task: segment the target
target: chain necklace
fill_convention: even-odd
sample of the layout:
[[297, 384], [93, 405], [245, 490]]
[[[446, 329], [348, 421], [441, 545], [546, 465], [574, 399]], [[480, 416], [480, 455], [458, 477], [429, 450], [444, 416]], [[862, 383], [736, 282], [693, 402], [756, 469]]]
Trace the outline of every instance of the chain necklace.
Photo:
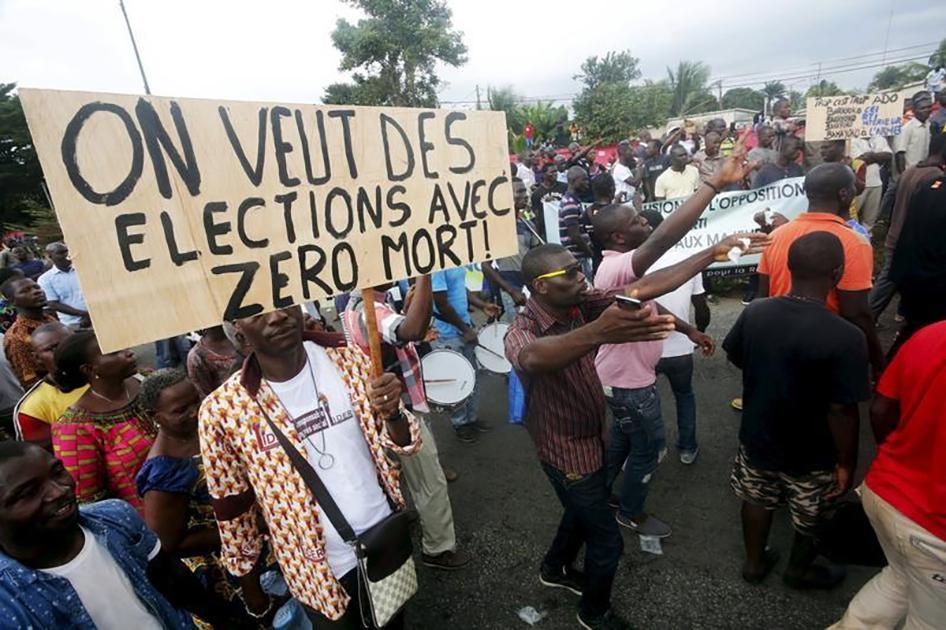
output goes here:
[[[335, 462], [335, 457], [327, 451], [325, 432], [328, 426], [324, 429], [318, 432], [321, 437], [321, 448], [317, 446], [311, 436], [305, 439], [318, 454], [317, 464], [321, 470], [327, 470], [333, 467]], [[332, 416], [329, 402], [327, 398], [323, 396], [318, 386], [310, 360], [307, 351], [303, 349], [306, 353], [305, 358], [312, 385], [316, 393], [316, 403], [322, 410], [325, 415], [327, 425], [330, 424]], [[278, 401], [288, 413], [288, 409], [270, 382], [270, 386]], [[290, 416], [294, 423], [296, 418]]]
[[786, 294], [786, 297], [798, 301], [802, 302], [806, 302], [818, 304], [823, 304], [822, 301], [814, 298], [793, 294]]
[[[92, 395], [113, 404], [118, 404], [123, 401], [118, 400], [114, 400], [104, 395], [97, 392], [94, 388], [90, 387], [89, 390]], [[130, 396], [127, 384], [124, 384], [124, 402], [126, 403], [130, 400]]]

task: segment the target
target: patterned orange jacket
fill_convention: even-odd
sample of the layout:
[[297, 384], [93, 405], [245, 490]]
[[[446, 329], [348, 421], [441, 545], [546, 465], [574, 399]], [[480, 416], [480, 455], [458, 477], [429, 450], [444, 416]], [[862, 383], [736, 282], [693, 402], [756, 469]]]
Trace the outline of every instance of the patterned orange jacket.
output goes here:
[[[199, 435], [208, 488], [214, 508], [222, 542], [221, 555], [229, 572], [238, 577], [253, 570], [261, 551], [263, 536], [256, 523], [260, 512], [269, 530], [269, 539], [291, 594], [299, 601], [333, 620], [344, 615], [349, 599], [329, 567], [315, 500], [277, 441], [260, 409], [260, 405], [295, 446], [305, 452], [291, 419], [263, 378], [255, 355], [249, 355], [241, 369], [204, 400], [199, 412]], [[399, 472], [385, 454], [388, 449], [398, 454], [411, 455], [421, 447], [419, 426], [415, 418], [403, 409], [410, 425], [411, 442], [406, 448], [395, 445], [384, 427], [384, 421], [373, 413], [368, 402], [366, 388], [370, 378], [370, 360], [359, 348], [346, 346], [343, 335], [323, 333], [304, 333], [304, 339], [324, 347], [349, 390], [353, 407], [374, 460], [381, 486], [396, 506], [403, 507], [404, 501], [399, 488]]]

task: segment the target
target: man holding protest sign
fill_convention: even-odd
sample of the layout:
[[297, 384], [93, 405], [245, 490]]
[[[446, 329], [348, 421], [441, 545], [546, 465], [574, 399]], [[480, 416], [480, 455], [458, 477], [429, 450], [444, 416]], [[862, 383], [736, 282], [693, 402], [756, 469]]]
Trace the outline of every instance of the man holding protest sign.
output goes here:
[[414, 417], [400, 406], [401, 385], [393, 373], [371, 378], [369, 359], [358, 347], [346, 347], [343, 335], [303, 332], [303, 313], [298, 306], [237, 320], [235, 330], [251, 352], [241, 370], [203, 401], [200, 412], [200, 440], [208, 486], [220, 530], [223, 558], [230, 572], [240, 577], [247, 611], [263, 618], [274, 604], [260, 589], [256, 568], [264, 538], [257, 525], [261, 517], [269, 529], [269, 540], [292, 595], [303, 604], [314, 623], [339, 622], [339, 628], [360, 619], [361, 606], [354, 552], [341, 536], [333, 519], [327, 516], [284, 447], [277, 431], [304, 455], [355, 532], [364, 532], [404, 505], [398, 483], [399, 472], [384, 454], [384, 448], [406, 456], [420, 448], [420, 430]]

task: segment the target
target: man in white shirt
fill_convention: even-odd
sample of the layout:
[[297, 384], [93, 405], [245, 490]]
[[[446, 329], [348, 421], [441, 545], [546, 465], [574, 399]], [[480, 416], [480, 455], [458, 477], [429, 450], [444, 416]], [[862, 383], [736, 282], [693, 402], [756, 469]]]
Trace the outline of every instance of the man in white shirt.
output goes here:
[[900, 134], [895, 136], [894, 145], [896, 165], [899, 173], [927, 158], [929, 153], [929, 146], [931, 137], [929, 121], [932, 105], [932, 100], [928, 92], [922, 91], [916, 93], [912, 99], [914, 117], [904, 124]]
[[[696, 434], [696, 412], [695, 395], [692, 384], [694, 343], [685, 335], [674, 330], [664, 341], [661, 357], [656, 369], [657, 373], [665, 375], [668, 379], [675, 399], [678, 432], [676, 445], [681, 463], [688, 465], [695, 463], [699, 450]], [[658, 304], [684, 322], [690, 324], [690, 305], [694, 305], [695, 325], [700, 332], [704, 332], [710, 323], [710, 311], [707, 302], [701, 274], [696, 275], [674, 291], [656, 298]], [[668, 252], [653, 265], [650, 274], [679, 262], [687, 256]], [[645, 216], [653, 229], [662, 221], [648, 212]]]
[[658, 200], [688, 197], [696, 191], [700, 184], [700, 177], [698, 169], [688, 163], [689, 158], [686, 149], [676, 144], [670, 151], [671, 164], [670, 168], [664, 171], [657, 179], [654, 186], [654, 197]]
[[629, 140], [622, 140], [618, 145], [618, 158], [613, 167], [612, 174], [615, 186], [615, 201], [619, 203], [628, 203], [632, 201], [640, 181], [639, 175], [635, 174], [633, 151]]
[[60, 321], [69, 327], [87, 327], [91, 325], [87, 308], [79, 282], [78, 275], [69, 256], [69, 250], [63, 242], [55, 242], [47, 245], [46, 250], [47, 255], [54, 265], [39, 277], [38, 283], [46, 295], [49, 308], [59, 313]]
[[856, 199], [857, 214], [859, 222], [869, 230], [873, 228], [880, 212], [883, 189], [883, 184], [880, 173], [882, 165], [889, 164], [892, 154], [889, 144], [883, 137], [875, 136], [868, 138], [852, 138], [850, 154], [854, 159], [866, 162], [865, 177], [865, 187], [862, 193]]
[[536, 184], [535, 175], [532, 168], [533, 164], [533, 156], [531, 152], [524, 152], [519, 155], [519, 160], [517, 164], [517, 170], [516, 175], [525, 185], [527, 191], [531, 191]]

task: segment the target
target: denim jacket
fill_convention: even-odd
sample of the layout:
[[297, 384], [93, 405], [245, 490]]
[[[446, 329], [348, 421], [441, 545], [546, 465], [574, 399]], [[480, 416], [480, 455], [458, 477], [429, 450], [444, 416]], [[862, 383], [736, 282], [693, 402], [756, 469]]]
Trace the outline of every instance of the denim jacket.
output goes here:
[[[79, 522], [99, 540], [105, 544], [115, 560], [128, 576], [132, 586], [146, 608], [168, 629], [190, 629], [194, 627], [188, 614], [173, 607], [152, 585], [146, 574], [150, 554], [157, 543], [156, 535], [148, 529], [134, 508], [120, 500], [112, 499], [80, 507]], [[55, 628], [59, 630], [95, 630], [95, 625], [69, 581], [64, 578], [29, 568], [0, 552], [0, 628], [36, 629]]]

